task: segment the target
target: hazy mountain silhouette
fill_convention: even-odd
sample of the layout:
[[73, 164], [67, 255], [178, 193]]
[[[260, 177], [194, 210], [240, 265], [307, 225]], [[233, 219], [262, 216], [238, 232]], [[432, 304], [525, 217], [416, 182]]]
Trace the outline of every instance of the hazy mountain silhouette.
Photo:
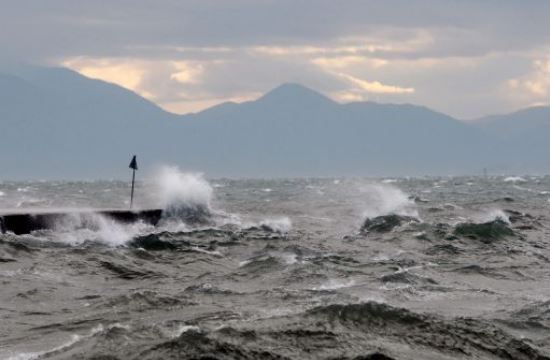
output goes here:
[[[184, 117], [216, 142], [216, 151], [222, 150], [215, 162], [231, 165], [223, 171], [234, 171], [248, 175], [344, 175], [419, 174], [480, 172], [482, 160], [491, 148], [491, 139], [478, 130], [442, 114], [434, 112], [426, 108], [409, 105], [389, 105], [370, 103], [339, 104], [305, 87], [294, 84], [284, 84], [255, 101], [234, 105], [225, 105], [196, 114]], [[213, 150], [207, 142], [203, 142], [204, 147], [196, 143], [200, 154], [209, 153], [208, 158], [214, 158]]]
[[487, 131], [504, 139], [509, 139], [517, 137], [521, 137], [527, 134], [539, 133], [542, 128], [547, 134], [550, 130], [550, 107], [546, 106], [539, 106], [520, 110], [509, 114], [489, 116], [476, 120], [474, 124]]
[[514, 153], [510, 155], [509, 166], [515, 168], [521, 168], [528, 172], [548, 173], [550, 170], [550, 107], [546, 106], [538, 106], [520, 110], [509, 114], [489, 116], [477, 120], [472, 123], [490, 134], [495, 136], [502, 140], [505, 148]]
[[0, 77], [0, 161], [2, 178], [100, 178], [123, 177], [127, 175], [126, 164], [133, 153], [137, 154], [143, 169], [162, 163], [179, 164], [182, 168], [203, 171], [212, 176], [230, 176], [235, 177], [385, 175], [463, 174], [480, 173], [483, 167], [501, 171], [522, 171], [525, 166], [520, 150], [511, 149], [508, 140], [492, 132], [487, 125], [473, 126], [423, 107], [365, 102], [340, 104], [312, 90], [298, 84], [283, 84], [256, 100], [239, 104], [225, 103], [195, 114], [180, 116], [169, 113], [134, 93], [112, 84], [87, 78], [67, 69], [31, 67], [22, 67]]
[[143, 156], [147, 157], [147, 149], [155, 141], [161, 141], [154, 136], [159, 133], [158, 129], [168, 125], [178, 117], [168, 113], [135, 94], [118, 86], [96, 80], [91, 80], [67, 69], [24, 67], [17, 70], [16, 76], [0, 76], [0, 158], [3, 178], [20, 177], [40, 178], [45, 177], [108, 177], [116, 175], [115, 163], [125, 162], [134, 149], [141, 150]]

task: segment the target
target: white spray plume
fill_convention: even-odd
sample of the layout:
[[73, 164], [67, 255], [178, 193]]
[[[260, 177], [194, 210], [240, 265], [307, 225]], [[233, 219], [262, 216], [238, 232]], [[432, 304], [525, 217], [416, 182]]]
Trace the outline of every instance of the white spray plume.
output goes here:
[[168, 206], [176, 202], [181, 202], [189, 204], [201, 205], [209, 207], [213, 196], [213, 190], [209, 183], [204, 178], [202, 174], [181, 172], [178, 167], [166, 166], [161, 168], [159, 173], [156, 178], [156, 183], [163, 206]]
[[502, 181], [507, 182], [515, 183], [520, 182], [525, 182], [527, 181], [523, 178], [519, 176], [511, 176], [507, 177]]
[[145, 223], [140, 221], [132, 224], [121, 224], [110, 218], [99, 214], [91, 213], [86, 213], [82, 214], [74, 213], [63, 217], [57, 221], [54, 227], [55, 233], [55, 240], [72, 245], [79, 245], [86, 241], [97, 241], [112, 246], [120, 246], [124, 245], [135, 236], [145, 231], [150, 230], [151, 225]]
[[478, 215], [474, 220], [481, 223], [500, 220], [508, 224], [511, 224], [509, 217], [503, 210], [499, 209], [490, 209], [486, 211], [486, 212], [478, 214]]
[[203, 223], [208, 221], [211, 215], [211, 202], [213, 198], [213, 189], [202, 174], [181, 172], [177, 167], [166, 166], [161, 168], [155, 179], [156, 184], [165, 216], [179, 219], [195, 223]]
[[371, 185], [361, 186], [359, 190], [365, 198], [366, 208], [363, 212], [364, 217], [371, 218], [384, 215], [393, 214], [407, 216], [418, 217], [418, 213], [415, 202], [410, 199], [408, 195], [396, 187], [386, 184], [369, 184]]
[[270, 229], [275, 232], [278, 232], [284, 234], [289, 233], [292, 227], [292, 223], [291, 220], [287, 217], [281, 217], [279, 218], [274, 218], [266, 219], [260, 222], [260, 226], [266, 227]]

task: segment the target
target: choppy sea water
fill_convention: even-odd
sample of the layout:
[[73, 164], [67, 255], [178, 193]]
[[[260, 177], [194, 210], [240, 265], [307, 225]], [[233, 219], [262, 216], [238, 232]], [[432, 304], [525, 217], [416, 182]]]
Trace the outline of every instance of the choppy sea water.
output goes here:
[[[175, 216], [155, 228], [144, 224], [122, 225], [103, 218], [84, 224], [70, 222], [28, 235], [0, 234], [0, 359], [465, 359], [550, 359], [550, 177], [492, 178], [221, 180], [208, 181], [196, 176], [172, 173], [155, 182], [138, 183], [136, 203], [141, 207], [208, 209], [205, 221], [187, 223]], [[60, 208], [127, 208], [129, 188], [125, 182], [60, 182], [0, 183], [0, 209], [5, 212]]]

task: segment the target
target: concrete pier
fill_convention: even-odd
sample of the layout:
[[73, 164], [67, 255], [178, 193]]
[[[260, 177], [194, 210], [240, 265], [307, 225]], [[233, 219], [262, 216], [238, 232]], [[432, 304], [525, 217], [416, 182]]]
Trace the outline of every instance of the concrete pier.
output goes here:
[[140, 221], [156, 226], [162, 217], [163, 209], [148, 209], [144, 210], [137, 210], [133, 211], [123, 210], [77, 210], [63, 211], [18, 213], [4, 214], [0, 213], [0, 233], [12, 232], [18, 235], [31, 233], [33, 231], [45, 229], [51, 229], [71, 217], [77, 217], [86, 218], [86, 216], [100, 215], [114, 220], [121, 223], [132, 223]]

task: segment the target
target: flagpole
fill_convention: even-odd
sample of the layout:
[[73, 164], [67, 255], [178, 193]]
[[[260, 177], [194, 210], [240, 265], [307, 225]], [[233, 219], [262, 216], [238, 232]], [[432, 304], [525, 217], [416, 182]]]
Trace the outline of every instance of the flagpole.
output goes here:
[[130, 205], [130, 209], [132, 209], [133, 203], [134, 194], [135, 182], [135, 178], [136, 170], [138, 170], [136, 155], [134, 155], [129, 166], [129, 168], [133, 169], [132, 177], [131, 194]]
[[132, 209], [133, 203], [134, 193], [135, 175], [135, 169], [133, 170], [132, 179], [131, 194], [130, 209]]

